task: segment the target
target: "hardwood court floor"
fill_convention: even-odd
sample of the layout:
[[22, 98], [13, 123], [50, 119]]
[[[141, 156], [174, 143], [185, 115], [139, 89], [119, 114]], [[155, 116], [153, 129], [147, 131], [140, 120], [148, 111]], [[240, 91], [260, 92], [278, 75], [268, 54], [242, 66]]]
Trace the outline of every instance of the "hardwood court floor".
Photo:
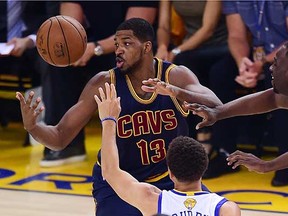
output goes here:
[[[43, 146], [38, 145], [23, 147], [25, 132], [22, 127], [21, 123], [10, 123], [8, 128], [0, 128], [0, 216], [90, 216], [94, 216], [94, 204], [91, 195], [91, 173], [93, 165], [96, 160], [96, 155], [100, 145], [101, 139], [100, 135], [101, 129], [98, 121], [90, 122], [86, 130], [86, 144], [88, 155], [88, 159], [84, 162], [53, 168], [43, 168], [39, 167], [39, 162], [42, 156]], [[288, 215], [288, 186], [284, 187], [271, 187], [270, 182], [274, 173], [262, 174], [251, 173], [242, 167], [240, 172], [234, 174], [226, 175], [210, 180], [204, 180], [204, 183], [211, 191], [220, 193], [224, 196], [239, 203], [244, 216], [276, 216]]]

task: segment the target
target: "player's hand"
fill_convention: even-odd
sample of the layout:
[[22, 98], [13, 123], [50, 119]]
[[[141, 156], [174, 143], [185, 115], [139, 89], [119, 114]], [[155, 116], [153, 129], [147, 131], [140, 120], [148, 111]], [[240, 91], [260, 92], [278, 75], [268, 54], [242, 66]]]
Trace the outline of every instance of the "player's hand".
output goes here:
[[87, 42], [87, 46], [85, 51], [82, 57], [74, 63], [73, 62], [72, 66], [77, 67], [83, 67], [87, 65], [87, 64], [94, 55], [95, 44], [93, 42], [89, 42], [88, 44]]
[[174, 96], [173, 86], [160, 80], [157, 78], [150, 78], [147, 80], [143, 80], [142, 83], [141, 89], [146, 92], [155, 92], [158, 94], [170, 96]]
[[217, 120], [217, 108], [210, 108], [204, 105], [202, 105], [195, 103], [188, 103], [184, 101], [184, 103], [183, 105], [185, 109], [187, 109], [191, 110], [193, 114], [202, 117], [202, 121], [196, 125], [196, 128], [197, 130], [206, 126], [209, 126], [214, 124]]
[[101, 119], [109, 117], [112, 117], [116, 119], [118, 119], [119, 115], [121, 111], [120, 101], [120, 97], [117, 97], [116, 89], [115, 88], [114, 84], [111, 84], [105, 83], [105, 93], [104, 91], [100, 86], [99, 91], [99, 96], [95, 95], [94, 96], [96, 102], [98, 106], [99, 116], [100, 120]]
[[245, 153], [241, 151], [238, 150], [234, 152], [227, 157], [228, 165], [232, 166], [233, 169], [237, 168], [238, 166], [242, 165], [248, 168], [249, 171], [253, 171], [259, 173], [264, 173], [264, 167], [265, 161], [261, 159], [250, 153]]
[[41, 98], [39, 97], [32, 103], [33, 98], [34, 96], [34, 92], [32, 91], [28, 93], [30, 94], [26, 100], [25, 98], [20, 92], [16, 92], [16, 98], [20, 101], [20, 105], [21, 111], [24, 127], [28, 132], [32, 130], [36, 125], [37, 119], [40, 114], [44, 109], [44, 106], [39, 107], [40, 101], [41, 103]]

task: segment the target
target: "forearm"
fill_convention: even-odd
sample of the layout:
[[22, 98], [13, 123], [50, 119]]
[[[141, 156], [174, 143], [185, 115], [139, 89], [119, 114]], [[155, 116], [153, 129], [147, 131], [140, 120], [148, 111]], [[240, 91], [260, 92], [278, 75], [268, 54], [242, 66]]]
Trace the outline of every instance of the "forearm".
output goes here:
[[227, 103], [221, 106], [217, 107], [217, 120], [219, 120], [229, 118], [235, 116], [241, 116], [258, 114], [263, 113], [277, 109], [278, 107], [276, 100], [276, 96], [272, 89], [268, 89], [268, 90], [263, 91], [245, 96]]
[[170, 30], [171, 32], [170, 26], [171, 10], [171, 6], [169, 1], [160, 1], [159, 5], [159, 16], [157, 34], [157, 44], [159, 50], [159, 48], [166, 49], [167, 51], [170, 41]]
[[65, 148], [67, 146], [68, 142], [65, 144], [64, 140], [61, 140], [61, 132], [54, 126], [50, 126], [39, 123], [37, 123], [33, 129], [29, 130], [26, 131], [30, 134], [31, 134], [34, 139], [48, 148], [52, 150], [61, 150]]
[[181, 101], [185, 101], [189, 103], [196, 103], [205, 105], [209, 107], [213, 107], [222, 105], [222, 103], [218, 97], [210, 90], [204, 87], [205, 89], [205, 91], [201, 92], [195, 92], [177, 87], [178, 86], [173, 86], [173, 88], [172, 92], [173, 92], [172, 96], [176, 97], [177, 99]]
[[178, 47], [182, 52], [185, 51], [194, 49], [198, 47], [203, 43], [209, 39], [213, 34], [213, 30], [208, 29], [200, 28], [197, 32], [186, 41]]
[[115, 175], [116, 171], [119, 170], [119, 160], [118, 151], [116, 143], [116, 135], [115, 137], [116, 131], [116, 126], [115, 122], [111, 120], [107, 120], [102, 122], [103, 129], [102, 130], [102, 135], [101, 156], [101, 162], [102, 174], [105, 179], [109, 181], [110, 178], [114, 178], [113, 175]]
[[285, 153], [274, 159], [270, 161], [267, 161], [265, 164], [265, 166], [263, 172], [267, 173], [265, 172], [275, 171], [283, 169], [288, 168], [288, 152]]
[[228, 40], [228, 44], [230, 51], [238, 66], [240, 65], [241, 61], [244, 57], [249, 57], [250, 50], [249, 45], [246, 39], [247, 38], [243, 39], [233, 37], [229, 37]]
[[157, 30], [157, 39], [158, 49], [163, 48], [167, 50], [168, 50], [169, 43], [170, 39], [170, 34], [169, 30], [161, 27], [160, 26]]

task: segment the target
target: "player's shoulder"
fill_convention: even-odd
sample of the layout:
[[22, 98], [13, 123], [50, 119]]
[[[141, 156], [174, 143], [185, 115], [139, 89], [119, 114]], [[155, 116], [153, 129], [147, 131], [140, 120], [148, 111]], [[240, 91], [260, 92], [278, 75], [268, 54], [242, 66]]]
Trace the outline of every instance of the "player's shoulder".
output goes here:
[[100, 85], [105, 83], [106, 82], [110, 83], [111, 79], [111, 73], [108, 71], [102, 71], [96, 74], [90, 79], [89, 84], [92, 85], [97, 85], [101, 84]]
[[231, 201], [228, 201], [224, 203], [220, 209], [220, 215], [227, 216], [241, 216], [241, 211], [239, 207], [235, 202]]
[[191, 70], [187, 67], [183, 65], [179, 65], [173, 64], [174, 67], [171, 69], [172, 74], [173, 73], [179, 73], [177, 74], [182, 73], [191, 73]]

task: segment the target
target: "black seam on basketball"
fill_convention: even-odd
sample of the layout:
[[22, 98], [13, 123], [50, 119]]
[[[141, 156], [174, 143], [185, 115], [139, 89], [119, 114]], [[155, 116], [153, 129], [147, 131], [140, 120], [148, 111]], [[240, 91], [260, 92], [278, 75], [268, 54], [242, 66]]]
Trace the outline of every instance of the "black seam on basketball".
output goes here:
[[[68, 57], [68, 65], [72, 64], [71, 63], [70, 55], [68, 47], [68, 44], [66, 38], [65, 33], [59, 20], [57, 16], [56, 18], [58, 22], [64, 38], [65, 43], [66, 47], [65, 45]], [[64, 17], [62, 16], [61, 16], [62, 18]]]
[[71, 22], [63, 16], [62, 17], [63, 19], [71, 24], [75, 29], [78, 33], [80, 37], [82, 40], [82, 45], [83, 47], [81, 48], [85, 49], [85, 41], [84, 43], [82, 35], [76, 26]]
[[50, 52], [49, 44], [50, 38], [50, 32], [52, 25], [52, 21], [53, 20], [49, 19], [50, 23], [49, 29], [47, 35], [47, 48], [49, 57], [51, 61], [51, 63], [52, 61], [55, 66], [55, 63], [52, 58]]

